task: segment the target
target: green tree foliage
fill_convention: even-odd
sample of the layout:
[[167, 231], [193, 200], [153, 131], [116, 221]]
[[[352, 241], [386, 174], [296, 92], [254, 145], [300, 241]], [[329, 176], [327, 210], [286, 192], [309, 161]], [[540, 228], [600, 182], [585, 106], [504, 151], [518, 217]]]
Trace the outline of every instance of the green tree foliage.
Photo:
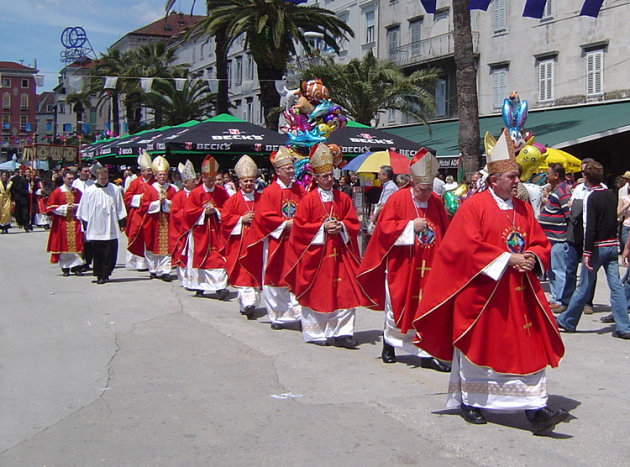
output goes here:
[[352, 59], [346, 64], [335, 63], [331, 57], [324, 58], [322, 63], [310, 66], [301, 72], [303, 79], [320, 78], [330, 91], [331, 100], [341, 106], [349, 117], [358, 122], [368, 125], [379, 122], [379, 113], [390, 110], [397, 110], [417, 120], [429, 128], [426, 119], [434, 110], [434, 100], [432, 90], [439, 73], [437, 69], [423, 69], [406, 76], [398, 66], [391, 62], [380, 60], [370, 52], [361, 59]]

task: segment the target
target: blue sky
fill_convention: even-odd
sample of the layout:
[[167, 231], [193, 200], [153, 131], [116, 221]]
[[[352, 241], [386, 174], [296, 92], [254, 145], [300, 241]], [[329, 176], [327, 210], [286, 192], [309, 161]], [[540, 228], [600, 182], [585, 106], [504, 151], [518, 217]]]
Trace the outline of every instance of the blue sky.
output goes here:
[[[64, 49], [60, 40], [61, 33], [67, 27], [81, 26], [86, 30], [87, 36], [97, 56], [123, 35], [158, 19], [164, 15], [165, 0], [0, 0], [0, 61], [10, 61], [19, 63], [23, 60], [24, 65], [31, 66], [36, 58], [39, 71], [45, 76], [44, 87], [38, 88], [38, 92], [49, 91], [56, 85], [58, 73], [63, 66], [60, 60], [60, 52]], [[176, 0], [174, 10], [190, 13], [193, 0]], [[205, 0], [197, 0], [193, 14], [205, 14]]]

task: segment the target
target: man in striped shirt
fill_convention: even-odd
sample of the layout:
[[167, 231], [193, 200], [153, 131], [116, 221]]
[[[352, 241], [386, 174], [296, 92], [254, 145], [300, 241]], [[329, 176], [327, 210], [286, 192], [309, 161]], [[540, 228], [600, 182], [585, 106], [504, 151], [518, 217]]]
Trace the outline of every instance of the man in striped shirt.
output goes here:
[[567, 228], [570, 217], [570, 209], [568, 203], [571, 196], [570, 186], [565, 180], [565, 169], [561, 164], [551, 163], [547, 171], [547, 181], [551, 184], [550, 194], [539, 216], [539, 221], [551, 245], [551, 257], [549, 273], [549, 280], [552, 299], [550, 304], [552, 311], [557, 313], [565, 310], [571, 298], [571, 292], [567, 286], [567, 278], [566, 274], [568, 257]]

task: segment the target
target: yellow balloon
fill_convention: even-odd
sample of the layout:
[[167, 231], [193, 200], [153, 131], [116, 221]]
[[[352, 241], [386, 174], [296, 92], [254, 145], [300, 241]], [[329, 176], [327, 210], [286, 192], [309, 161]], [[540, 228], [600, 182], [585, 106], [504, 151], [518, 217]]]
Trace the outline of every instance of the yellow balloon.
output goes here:
[[453, 191], [455, 195], [456, 196], [460, 198], [464, 196], [468, 191], [468, 185], [464, 183], [461, 184], [453, 190]]
[[516, 162], [522, 167], [523, 171], [520, 180], [524, 182], [530, 179], [530, 178], [534, 173], [538, 173], [546, 170], [546, 168], [543, 170], [541, 166], [545, 160], [545, 155], [541, 154], [540, 150], [537, 146], [528, 144], [523, 146], [516, 157]]
[[318, 125], [318, 129], [322, 132], [323, 136], [324, 136], [327, 138], [329, 137], [333, 130], [329, 125], [323, 123]]

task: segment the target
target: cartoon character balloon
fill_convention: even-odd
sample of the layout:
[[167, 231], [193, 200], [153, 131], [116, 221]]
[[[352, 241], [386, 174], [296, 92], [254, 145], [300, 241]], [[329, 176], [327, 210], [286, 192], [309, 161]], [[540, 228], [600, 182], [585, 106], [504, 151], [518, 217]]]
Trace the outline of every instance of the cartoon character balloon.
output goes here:
[[514, 143], [516, 152], [517, 152], [525, 145], [525, 141], [523, 137], [523, 129], [526, 118], [527, 118], [528, 104], [526, 100], [521, 101], [516, 91], [512, 91], [508, 98], [504, 99], [502, 109], [502, 117], [510, 135]]
[[347, 123], [347, 118], [343, 116], [341, 107], [329, 101], [330, 93], [328, 89], [319, 78], [317, 78], [301, 82], [300, 89], [290, 90], [285, 88], [286, 106], [284, 113], [286, 124], [281, 128], [289, 139], [288, 144], [307, 148], [325, 141], [335, 129], [343, 128]]

